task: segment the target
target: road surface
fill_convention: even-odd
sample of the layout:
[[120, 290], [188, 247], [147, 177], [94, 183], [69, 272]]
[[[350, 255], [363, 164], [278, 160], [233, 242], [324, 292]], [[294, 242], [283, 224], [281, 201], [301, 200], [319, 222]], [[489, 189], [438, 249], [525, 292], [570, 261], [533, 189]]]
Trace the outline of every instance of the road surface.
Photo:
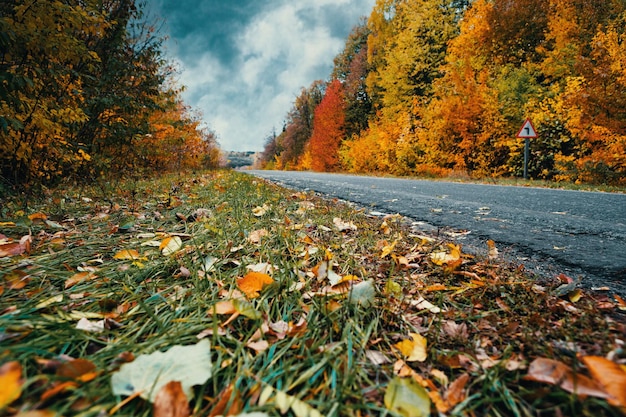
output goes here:
[[249, 171], [249, 173], [294, 189], [309, 190], [356, 203], [373, 211], [392, 214], [398, 213], [418, 222], [417, 227], [439, 229], [464, 244], [464, 248], [486, 248], [485, 241], [491, 239], [495, 241], [500, 252], [534, 272], [543, 275], [556, 275], [563, 273], [575, 279], [580, 278], [583, 286], [589, 288], [607, 286], [614, 292], [626, 295], [626, 194], [590, 192], [538, 188], [459, 183], [302, 172], [270, 171]]

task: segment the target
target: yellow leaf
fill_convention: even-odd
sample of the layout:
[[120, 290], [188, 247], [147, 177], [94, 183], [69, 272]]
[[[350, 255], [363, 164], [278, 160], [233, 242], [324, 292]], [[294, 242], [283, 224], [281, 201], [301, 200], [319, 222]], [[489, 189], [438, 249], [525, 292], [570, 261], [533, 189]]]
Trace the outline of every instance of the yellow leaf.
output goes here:
[[408, 362], [417, 361], [422, 362], [426, 360], [427, 356], [426, 348], [427, 346], [427, 339], [419, 334], [415, 333], [409, 333], [411, 339], [407, 339], [397, 343], [394, 346], [406, 357]]
[[245, 293], [248, 298], [255, 298], [259, 296], [259, 293], [263, 288], [266, 285], [272, 284], [274, 281], [270, 276], [264, 273], [254, 272], [248, 272], [244, 277], [237, 280], [237, 285], [241, 291]]
[[448, 246], [449, 252], [444, 251], [440, 251], [431, 253], [430, 257], [432, 262], [439, 266], [453, 262], [458, 261], [461, 257], [461, 251], [460, 246], [450, 243], [446, 246]]
[[260, 217], [266, 214], [269, 209], [269, 205], [268, 207], [265, 203], [263, 206], [259, 206], [255, 207], [252, 211], [254, 216], [259, 217]]
[[123, 260], [129, 260], [140, 259], [140, 255], [136, 250], [130, 249], [124, 249], [116, 253], [113, 257], [114, 259]]
[[0, 367], [0, 385], [3, 389], [0, 389], [0, 410], [7, 406], [20, 397], [21, 393], [22, 381], [21, 382], [22, 368], [18, 361], [12, 361], [6, 363]]
[[569, 298], [572, 303], [579, 301], [582, 296], [582, 291], [581, 289], [577, 289], [575, 290], [570, 292], [568, 295]]
[[182, 239], [178, 236], [169, 237], [164, 239], [160, 244], [159, 248], [164, 256], [168, 256], [178, 251], [182, 248]]
[[380, 256], [381, 258], [385, 258], [386, 257], [392, 253], [398, 241], [396, 240], [390, 244], [385, 246], [382, 248], [382, 252]]

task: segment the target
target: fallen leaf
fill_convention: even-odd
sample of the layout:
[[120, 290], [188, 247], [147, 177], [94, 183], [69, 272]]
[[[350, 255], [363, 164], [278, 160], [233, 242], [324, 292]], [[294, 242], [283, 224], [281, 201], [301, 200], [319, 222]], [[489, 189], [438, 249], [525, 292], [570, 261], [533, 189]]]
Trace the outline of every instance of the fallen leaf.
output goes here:
[[0, 367], [0, 385], [3, 389], [0, 389], [0, 410], [7, 406], [20, 397], [23, 380], [21, 380], [22, 372], [22, 368], [19, 362], [15, 361], [11, 361], [4, 364]]
[[60, 377], [77, 381], [84, 382], [94, 379], [97, 374], [95, 364], [88, 360], [78, 358], [80, 359], [74, 359], [60, 364], [56, 371], [56, 375]]
[[391, 244], [386, 244], [388, 245], [383, 246], [380, 256], [381, 259], [386, 257], [390, 255], [393, 251], [398, 242], [398, 240], [394, 240]]
[[75, 381], [67, 381], [55, 384], [49, 389], [42, 393], [40, 400], [42, 401], [46, 401], [51, 398], [66, 391], [77, 388], [79, 384]]
[[261, 229], [253, 231], [248, 235], [248, 240], [249, 242], [254, 244], [258, 244], [261, 242], [262, 238], [268, 236], [269, 232], [265, 229]]
[[183, 244], [182, 239], [178, 236], [172, 236], [164, 239], [160, 244], [159, 248], [164, 256], [168, 256], [173, 254], [177, 252], [181, 249]]
[[441, 311], [442, 310], [438, 307], [434, 305], [422, 297], [421, 297], [417, 300], [412, 300], [411, 299], [410, 304], [418, 309], [423, 310], [428, 310], [432, 313], [440, 313]]
[[215, 406], [212, 409], [208, 417], [227, 416], [237, 416], [243, 407], [242, 401], [236, 390], [234, 396], [233, 393], [234, 386], [232, 383], [222, 390], [217, 397], [219, 399]]
[[141, 256], [136, 250], [132, 249], [125, 249], [117, 252], [113, 257], [114, 259], [121, 260], [134, 260], [139, 259], [142, 257]]
[[30, 275], [20, 270], [14, 270], [2, 276], [4, 280], [7, 284], [9, 289], [21, 289], [25, 287], [29, 283], [30, 279]]
[[213, 313], [221, 315], [229, 314], [233, 314], [237, 311], [234, 304], [232, 300], [225, 300], [217, 302], [213, 308], [209, 309], [209, 314], [213, 314]]
[[490, 260], [494, 260], [498, 258], [499, 254], [498, 250], [493, 240], [489, 240], [488, 239], [487, 244], [489, 250], [488, 253], [488, 257]]
[[384, 404], [387, 409], [402, 416], [409, 417], [427, 417], [431, 415], [430, 411], [431, 405], [430, 397], [425, 389], [411, 378], [405, 378], [395, 377], [387, 386], [384, 397]]
[[348, 302], [352, 304], [360, 305], [364, 307], [368, 307], [374, 303], [376, 292], [373, 279], [369, 279], [369, 280], [362, 282], [353, 285], [349, 293]]
[[537, 358], [530, 364], [528, 372], [524, 379], [533, 381], [542, 382], [558, 386], [568, 392], [580, 395], [587, 395], [602, 398], [609, 398], [608, 394], [592, 380], [584, 375], [575, 373], [570, 367], [561, 362], [552, 359], [544, 358]]
[[212, 369], [210, 344], [207, 339], [203, 339], [195, 345], [182, 346], [178, 345], [171, 348], [165, 352], [158, 351], [148, 355], [140, 355], [132, 362], [123, 364], [118, 372], [114, 373], [111, 380], [113, 394], [129, 396], [139, 392], [141, 397], [153, 403], [160, 389], [171, 381], [180, 381], [183, 391], [188, 398], [192, 395], [191, 386], [204, 384], [212, 375]]
[[581, 289], [577, 289], [573, 291], [571, 291], [568, 295], [569, 300], [574, 303], [579, 301], [583, 294]]
[[357, 226], [352, 222], [346, 222], [341, 219], [337, 217], [333, 218], [333, 223], [338, 230], [342, 232], [347, 231], [355, 231], [357, 230]]
[[581, 359], [589, 369], [594, 380], [598, 382], [611, 397], [609, 403], [623, 408], [626, 407], [626, 371], [618, 364], [605, 358], [596, 356], [585, 356]]
[[426, 360], [427, 356], [426, 348], [427, 346], [427, 339], [419, 334], [417, 333], [409, 333], [410, 338], [400, 341], [393, 346], [398, 349], [406, 358], [408, 362], [417, 361], [422, 362]]
[[25, 252], [26, 248], [18, 242], [13, 242], [0, 245], [0, 257], [9, 257], [19, 255]]
[[616, 294], [614, 294], [614, 298], [618, 304], [618, 309], [625, 311], [626, 309], [626, 300], [623, 299], [623, 298]]
[[237, 280], [237, 285], [240, 290], [249, 298], [255, 298], [260, 295], [259, 293], [263, 288], [265, 286], [273, 283], [274, 281], [268, 274], [257, 272], [252, 271], [247, 273], [244, 277]]
[[97, 276], [96, 274], [92, 272], [80, 272], [75, 274], [71, 277], [66, 280], [64, 286], [65, 284], [65, 289], [67, 289], [75, 285], [84, 281], [89, 281], [94, 279], [98, 277]]
[[38, 213], [34, 213], [28, 216], [29, 219], [34, 222], [42, 222], [46, 220], [47, 220], [47, 216], [43, 213], [39, 212]]
[[153, 408], [153, 417], [187, 417], [190, 415], [188, 398], [183, 391], [181, 382], [177, 381], [170, 381], [161, 388], [155, 398]]
[[265, 340], [259, 340], [257, 341], [253, 341], [246, 343], [246, 347], [247, 347], [253, 350], [258, 353], [262, 352], [269, 348], [269, 343]]
[[448, 407], [450, 409], [463, 401], [467, 397], [464, 390], [466, 385], [469, 380], [469, 374], [465, 373], [457, 378], [456, 380], [451, 383], [446, 392], [444, 398]]
[[460, 260], [461, 256], [461, 250], [459, 245], [455, 245], [451, 243], [447, 244], [449, 251], [440, 251], [434, 252], [430, 254], [430, 258], [433, 263], [440, 266], [450, 263], [455, 262]]
[[252, 211], [253, 215], [257, 217], [260, 217], [266, 214], [270, 207], [265, 204], [263, 206], [259, 206], [255, 207]]
[[104, 320], [100, 320], [95, 322], [93, 322], [83, 317], [77, 322], [76, 329], [85, 331], [98, 333], [104, 331], [105, 327]]
[[274, 402], [282, 414], [287, 413], [290, 409], [296, 417], [322, 417], [323, 415], [316, 409], [309, 405], [305, 402], [280, 390], [277, 390], [270, 386], [266, 386], [261, 393], [258, 402], [260, 406], [266, 405], [273, 394], [274, 398]]

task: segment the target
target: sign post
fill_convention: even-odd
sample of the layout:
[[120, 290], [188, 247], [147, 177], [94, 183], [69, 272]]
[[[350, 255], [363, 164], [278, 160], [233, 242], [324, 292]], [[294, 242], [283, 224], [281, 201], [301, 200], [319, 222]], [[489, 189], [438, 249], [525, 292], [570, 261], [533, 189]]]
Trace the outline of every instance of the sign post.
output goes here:
[[537, 134], [535, 129], [530, 119], [527, 118], [519, 131], [517, 135], [518, 138], [525, 138], [524, 157], [524, 169], [523, 178], [528, 180], [528, 169], [529, 155], [530, 151], [529, 150], [530, 138], [537, 138]]

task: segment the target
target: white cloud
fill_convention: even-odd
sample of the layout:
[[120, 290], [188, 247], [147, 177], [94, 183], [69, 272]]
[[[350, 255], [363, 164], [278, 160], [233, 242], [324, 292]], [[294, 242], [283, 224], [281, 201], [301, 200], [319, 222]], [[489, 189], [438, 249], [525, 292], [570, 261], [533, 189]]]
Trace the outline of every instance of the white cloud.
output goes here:
[[[333, 58], [343, 47], [346, 36], [361, 16], [368, 14], [376, 0], [282, 0], [268, 2], [264, 10], [250, 20], [248, 24], [234, 39], [233, 52], [236, 56], [227, 66], [210, 51], [198, 50], [198, 55], [179, 57], [183, 64], [182, 83], [188, 87], [184, 95], [186, 102], [201, 111], [209, 127], [216, 132], [223, 150], [262, 150], [265, 138], [275, 129], [280, 132], [283, 121], [302, 87], [308, 87], [315, 79], [326, 79], [332, 70]], [[336, 33], [338, 27], [342, 30], [341, 34]]]

